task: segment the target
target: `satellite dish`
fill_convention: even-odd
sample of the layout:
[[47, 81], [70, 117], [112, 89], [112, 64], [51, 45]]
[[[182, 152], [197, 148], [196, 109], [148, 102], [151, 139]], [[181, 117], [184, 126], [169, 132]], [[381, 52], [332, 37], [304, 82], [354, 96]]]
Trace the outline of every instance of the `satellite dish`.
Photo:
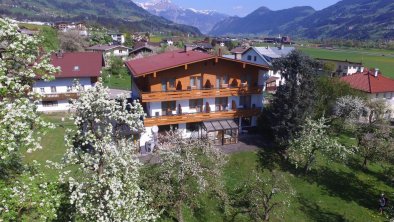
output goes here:
[[152, 133], [156, 133], [154, 134], [158, 133], [159, 129], [158, 126], [153, 126], [151, 130], [152, 130]]

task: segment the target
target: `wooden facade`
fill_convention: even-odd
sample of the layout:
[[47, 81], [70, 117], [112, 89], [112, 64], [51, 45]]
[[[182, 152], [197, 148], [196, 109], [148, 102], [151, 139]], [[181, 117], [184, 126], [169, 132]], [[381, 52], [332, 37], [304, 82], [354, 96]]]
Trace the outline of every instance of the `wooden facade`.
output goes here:
[[165, 116], [145, 118], [144, 123], [145, 127], [150, 127], [155, 125], [159, 126], [164, 125], [184, 123], [202, 122], [204, 121], [224, 119], [233, 119], [239, 117], [247, 117], [256, 116], [262, 111], [259, 109], [238, 109], [234, 110], [215, 112], [205, 112], [188, 114], [176, 115]]

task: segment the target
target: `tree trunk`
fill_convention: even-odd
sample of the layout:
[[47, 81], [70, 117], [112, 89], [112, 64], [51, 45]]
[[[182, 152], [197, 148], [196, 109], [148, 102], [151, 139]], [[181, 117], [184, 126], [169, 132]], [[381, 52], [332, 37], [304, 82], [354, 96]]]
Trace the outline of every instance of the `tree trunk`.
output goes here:
[[269, 221], [270, 215], [269, 217], [269, 213], [265, 213], [264, 216], [264, 221]]
[[179, 203], [177, 209], [178, 207], [177, 212], [177, 216], [178, 222], [184, 222], [182, 209], [182, 205], [183, 204]]
[[366, 156], [365, 158], [364, 156], [363, 167], [366, 168], [367, 168], [367, 161], [368, 161]]

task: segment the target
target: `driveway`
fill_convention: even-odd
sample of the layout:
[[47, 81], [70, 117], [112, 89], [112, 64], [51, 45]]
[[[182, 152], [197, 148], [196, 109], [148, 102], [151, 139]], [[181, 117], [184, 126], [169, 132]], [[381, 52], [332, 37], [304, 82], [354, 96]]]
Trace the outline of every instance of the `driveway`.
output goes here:
[[112, 99], [116, 99], [117, 97], [118, 96], [124, 94], [126, 94], [127, 98], [131, 98], [131, 91], [127, 90], [111, 89], [109, 89], [110, 98]]

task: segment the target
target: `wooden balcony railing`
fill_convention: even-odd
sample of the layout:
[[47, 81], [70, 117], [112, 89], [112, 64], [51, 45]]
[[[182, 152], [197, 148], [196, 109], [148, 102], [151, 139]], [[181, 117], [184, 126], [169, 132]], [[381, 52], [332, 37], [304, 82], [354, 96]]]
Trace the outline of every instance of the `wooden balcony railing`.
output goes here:
[[213, 112], [192, 113], [190, 114], [172, 115], [168, 116], [152, 117], [145, 118], [144, 123], [145, 127], [156, 126], [173, 124], [186, 123], [201, 122], [205, 121], [221, 119], [232, 119], [238, 117], [246, 117], [257, 116], [262, 111], [258, 107], [253, 109], [241, 109], [225, 111]]
[[79, 94], [75, 92], [71, 92], [69, 93], [59, 93], [43, 94], [42, 97], [42, 101], [56, 101], [60, 100], [77, 99], [79, 96]]
[[177, 100], [188, 99], [210, 98], [236, 96], [257, 94], [261, 94], [263, 90], [263, 87], [230, 87], [226, 88], [222, 88], [196, 89], [173, 91], [147, 92], [141, 92], [142, 102], [156, 102]]

